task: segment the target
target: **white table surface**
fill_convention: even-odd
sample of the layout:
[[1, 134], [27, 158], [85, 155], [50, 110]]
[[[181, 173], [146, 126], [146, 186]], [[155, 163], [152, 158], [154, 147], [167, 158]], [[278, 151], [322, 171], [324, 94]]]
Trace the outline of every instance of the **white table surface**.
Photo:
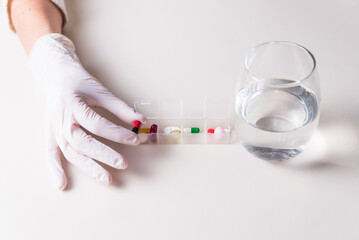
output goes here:
[[317, 59], [322, 89], [322, 107], [319, 131], [309, 148], [299, 157], [284, 164], [271, 164], [253, 157], [237, 143], [217, 146], [195, 145], [148, 146], [130, 147], [111, 145], [126, 156], [130, 167], [124, 171], [110, 170], [115, 178], [111, 187], [99, 184], [71, 165], [65, 164], [70, 183], [69, 189], [63, 193], [54, 188], [47, 163], [43, 160], [44, 148], [43, 120], [45, 100], [32, 80], [25, 55], [16, 36], [10, 33], [3, 22], [0, 26], [0, 103], [1, 110], [0, 133], [0, 240], [89, 239], [197, 239], [243, 239], [247, 240], [359, 239], [359, 83], [359, 0], [330, 1], [324, 0], [311, 1], [261, 0], [244, 1], [234, 0], [153, 0], [128, 0], [112, 1], [78, 0], [67, 2], [70, 20], [64, 32], [76, 43], [78, 54], [86, 68], [116, 94], [129, 103], [136, 99], [184, 98], [194, 96], [220, 97], [233, 96], [238, 77], [242, 70], [245, 54], [253, 45], [272, 40], [283, 40], [296, 42], [309, 48]]

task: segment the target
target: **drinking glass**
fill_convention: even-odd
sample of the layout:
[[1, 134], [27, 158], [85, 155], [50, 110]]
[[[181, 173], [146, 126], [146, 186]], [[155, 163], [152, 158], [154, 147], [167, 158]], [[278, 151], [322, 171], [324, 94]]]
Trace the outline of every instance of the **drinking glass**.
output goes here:
[[275, 41], [261, 44], [251, 49], [245, 59], [245, 70], [239, 82], [236, 93], [235, 106], [236, 121], [235, 128], [242, 144], [252, 154], [261, 159], [282, 161], [290, 159], [300, 154], [307, 143], [317, 128], [319, 118], [320, 86], [316, 66], [316, 61], [312, 53], [302, 46], [294, 43]]

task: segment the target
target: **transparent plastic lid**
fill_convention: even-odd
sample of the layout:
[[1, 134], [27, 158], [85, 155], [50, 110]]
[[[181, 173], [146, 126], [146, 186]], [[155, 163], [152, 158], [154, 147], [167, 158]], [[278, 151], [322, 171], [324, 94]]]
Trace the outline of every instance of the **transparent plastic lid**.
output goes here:
[[231, 114], [231, 106], [232, 106], [229, 100], [230, 99], [206, 99], [205, 102], [205, 117], [208, 118], [229, 118]]
[[229, 118], [231, 114], [231, 106], [229, 99], [218, 99], [188, 98], [190, 99], [180, 100], [169, 99], [165, 100], [138, 100], [134, 102], [134, 106], [135, 110], [143, 114], [149, 119], [190, 119], [213, 118]]

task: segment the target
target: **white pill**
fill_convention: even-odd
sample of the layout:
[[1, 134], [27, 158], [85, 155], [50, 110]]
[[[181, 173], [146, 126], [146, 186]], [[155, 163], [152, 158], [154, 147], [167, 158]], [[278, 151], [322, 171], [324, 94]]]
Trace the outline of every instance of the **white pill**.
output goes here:
[[216, 127], [214, 133], [217, 134], [224, 134], [225, 131], [224, 130], [222, 127]]
[[183, 131], [185, 133], [191, 133], [191, 128], [184, 128]]
[[163, 130], [164, 133], [167, 134], [179, 133], [181, 132], [180, 128], [173, 126], [168, 126], [170, 127], [165, 127]]

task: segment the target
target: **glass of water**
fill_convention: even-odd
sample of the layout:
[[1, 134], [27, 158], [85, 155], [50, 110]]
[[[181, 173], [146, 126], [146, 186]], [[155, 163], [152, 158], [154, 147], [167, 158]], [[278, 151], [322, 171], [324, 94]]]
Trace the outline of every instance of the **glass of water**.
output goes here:
[[269, 42], [257, 46], [250, 50], [245, 59], [245, 71], [239, 82], [236, 94], [235, 105], [236, 120], [235, 127], [241, 142], [248, 151], [259, 158], [267, 160], [281, 161], [293, 158], [302, 152], [305, 145], [309, 140], [317, 128], [319, 117], [320, 88], [315, 59], [312, 53], [302, 46], [288, 42]]

